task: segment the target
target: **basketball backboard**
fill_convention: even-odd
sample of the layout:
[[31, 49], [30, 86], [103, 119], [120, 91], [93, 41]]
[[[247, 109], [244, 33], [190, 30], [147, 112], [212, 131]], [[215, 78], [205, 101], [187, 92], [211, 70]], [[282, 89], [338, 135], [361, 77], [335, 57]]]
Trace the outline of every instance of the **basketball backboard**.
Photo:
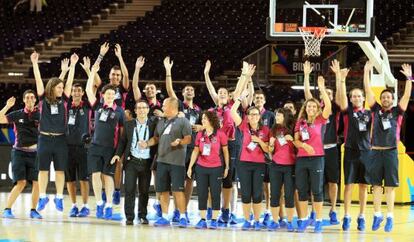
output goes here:
[[324, 40], [339, 41], [367, 41], [375, 39], [375, 22], [373, 14], [374, 0], [308, 0], [304, 1], [296, 0], [270, 0], [269, 9], [269, 17], [267, 21], [267, 39], [271, 41], [293, 41], [302, 39], [299, 29], [301, 27], [327, 27], [327, 32]]

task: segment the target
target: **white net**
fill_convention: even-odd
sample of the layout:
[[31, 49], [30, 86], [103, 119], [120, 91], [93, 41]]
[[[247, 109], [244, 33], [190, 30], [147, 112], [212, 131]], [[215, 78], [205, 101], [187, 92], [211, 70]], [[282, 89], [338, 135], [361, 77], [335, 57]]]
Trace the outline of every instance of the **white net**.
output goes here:
[[308, 56], [317, 57], [321, 55], [320, 49], [322, 40], [324, 39], [325, 35], [327, 29], [324, 27], [300, 27], [299, 29], [305, 44], [305, 55]]

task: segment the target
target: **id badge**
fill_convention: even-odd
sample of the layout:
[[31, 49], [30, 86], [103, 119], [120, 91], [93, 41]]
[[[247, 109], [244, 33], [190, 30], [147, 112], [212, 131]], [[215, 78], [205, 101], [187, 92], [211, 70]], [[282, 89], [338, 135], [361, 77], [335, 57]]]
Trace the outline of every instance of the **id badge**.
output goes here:
[[68, 125], [75, 125], [76, 119], [76, 115], [72, 115], [74, 114], [70, 115], [69, 114]]
[[303, 141], [309, 140], [310, 138], [308, 131], [306, 129], [301, 131], [301, 136]]
[[211, 144], [204, 144], [203, 146], [203, 150], [202, 155], [205, 156], [209, 156], [211, 152]]
[[363, 122], [359, 121], [358, 123], [359, 129], [359, 131], [367, 131], [367, 126], [365, 122]]
[[254, 151], [256, 149], [257, 145], [258, 144], [254, 142], [250, 142], [248, 146], [247, 147], [250, 151]]
[[328, 118], [326, 124], [329, 124], [330, 122], [330, 118]]
[[51, 108], [51, 113], [52, 115], [56, 115], [60, 113], [59, 112], [57, 104], [54, 104], [50, 106]]
[[171, 124], [169, 124], [166, 128], [163, 133], [163, 135], [170, 134], [171, 128]]
[[194, 125], [196, 122], [196, 117], [195, 117], [191, 115], [190, 118], [189, 122], [190, 122], [191, 125]]
[[121, 94], [118, 90], [115, 95], [115, 99], [114, 97], [115, 100], [120, 99], [121, 99]]
[[284, 136], [280, 135], [282, 136], [278, 136], [277, 138], [280, 145], [283, 146], [287, 144], [287, 142]]
[[382, 119], [383, 129], [386, 130], [387, 130], [391, 128], [391, 124], [389, 119]]
[[105, 122], [107, 121], [108, 115], [108, 111], [103, 111], [100, 115], [99, 120]]

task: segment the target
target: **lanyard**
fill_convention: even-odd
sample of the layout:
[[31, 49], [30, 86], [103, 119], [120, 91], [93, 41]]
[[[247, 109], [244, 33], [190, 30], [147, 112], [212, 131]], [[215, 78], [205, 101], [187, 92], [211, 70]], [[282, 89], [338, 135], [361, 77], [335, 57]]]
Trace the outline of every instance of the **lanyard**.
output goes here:
[[[144, 125], [140, 124], [137, 120], [137, 125], [135, 129], [136, 137], [137, 137], [136, 148], [138, 147], [138, 142], [140, 141], [139, 134], [140, 132], [141, 134], [141, 130]], [[145, 129], [143, 137], [142, 141], [143, 140], [147, 139], [147, 134], [148, 126], [147, 122], [149, 121], [146, 121], [145, 125]], [[139, 126], [139, 131], [138, 128], [138, 123], [140, 127]]]

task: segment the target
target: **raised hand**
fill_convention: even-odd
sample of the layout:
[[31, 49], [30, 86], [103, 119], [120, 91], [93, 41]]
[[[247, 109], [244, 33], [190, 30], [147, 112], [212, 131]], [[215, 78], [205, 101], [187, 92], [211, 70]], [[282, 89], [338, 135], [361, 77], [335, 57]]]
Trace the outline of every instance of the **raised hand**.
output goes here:
[[63, 72], [67, 72], [69, 68], [69, 59], [67, 58], [63, 58], [65, 59], [61, 60], [61, 71]]
[[340, 74], [341, 72], [340, 65], [339, 61], [337, 61], [336, 59], [332, 61], [331, 64], [330, 69], [336, 74]]
[[83, 63], [80, 63], [80, 64], [84, 70], [90, 70], [90, 58], [86, 56], [87, 57], [83, 57]]
[[349, 68], [344, 68], [340, 70], [341, 76], [342, 78], [346, 78], [350, 70]]
[[39, 55], [38, 53], [34, 51], [31, 55], [30, 58], [32, 63], [35, 64], [36, 63], [37, 64], [38, 63]]
[[325, 89], [325, 80], [323, 76], [318, 76], [318, 81], [317, 79], [318, 87], [320, 90]]
[[406, 76], [408, 78], [412, 78], [412, 66], [409, 64], [404, 64], [400, 67], [402, 67], [402, 70], [399, 71]]
[[247, 62], [243, 61], [242, 68], [242, 74], [247, 74], [249, 70], [249, 64]]
[[105, 43], [101, 45], [100, 50], [100, 55], [104, 56], [108, 51], [109, 49], [109, 44], [110, 43], [106, 42]]
[[9, 109], [10, 108], [14, 106], [15, 104], [16, 98], [15, 97], [11, 97], [7, 100], [6, 105]]
[[205, 66], [204, 70], [204, 74], [208, 74], [210, 72], [211, 66], [211, 61], [209, 60], [207, 60]]
[[165, 69], [167, 70], [171, 70], [173, 65], [173, 61], [171, 61], [169, 56], [168, 56], [166, 57], [165, 57], [164, 61], [163, 61]]
[[118, 58], [122, 58], [121, 46], [118, 44], [116, 44], [114, 50], [115, 54]]
[[303, 65], [304, 73], [305, 75], [309, 75], [313, 70], [313, 67], [312, 67], [310, 62], [308, 61], [306, 61]]
[[249, 76], [253, 76], [254, 73], [256, 69], [256, 66], [252, 64], [249, 64], [247, 73], [245, 73]]
[[79, 59], [79, 56], [75, 53], [74, 52], [71, 56], [70, 60], [71, 64], [69, 65], [74, 66], [75, 66]]
[[143, 56], [139, 56], [136, 61], [135, 66], [136, 69], [140, 69], [144, 66], [145, 62], [145, 58]]

